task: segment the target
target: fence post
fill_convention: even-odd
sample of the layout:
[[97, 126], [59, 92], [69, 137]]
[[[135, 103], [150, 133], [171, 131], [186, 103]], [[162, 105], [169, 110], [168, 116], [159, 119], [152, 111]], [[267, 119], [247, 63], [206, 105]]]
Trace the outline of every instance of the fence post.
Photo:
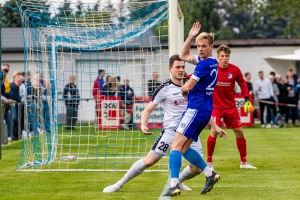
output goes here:
[[13, 127], [14, 129], [13, 122], [12, 108], [14, 104], [15, 103], [11, 103], [10, 105], [9, 103], [10, 115], [10, 130], [11, 144], [13, 141]]
[[21, 113], [22, 103], [17, 103], [18, 107], [18, 140], [22, 139], [21, 138]]

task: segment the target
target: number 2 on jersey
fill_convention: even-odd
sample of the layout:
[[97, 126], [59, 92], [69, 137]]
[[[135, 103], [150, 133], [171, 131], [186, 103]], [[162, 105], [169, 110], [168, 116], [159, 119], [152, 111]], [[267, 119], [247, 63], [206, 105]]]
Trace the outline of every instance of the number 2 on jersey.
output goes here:
[[212, 83], [208, 85], [206, 89], [209, 90], [214, 90], [214, 87], [212, 87], [216, 81], [217, 77], [217, 69], [213, 69], [210, 73], [210, 77], [211, 76], [215, 73], [216, 73], [215, 77]]

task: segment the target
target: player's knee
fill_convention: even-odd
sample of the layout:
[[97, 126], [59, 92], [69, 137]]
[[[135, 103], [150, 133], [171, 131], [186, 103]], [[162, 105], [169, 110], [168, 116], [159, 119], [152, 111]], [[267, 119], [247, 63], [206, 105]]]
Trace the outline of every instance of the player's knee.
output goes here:
[[235, 128], [237, 129], [233, 129], [234, 133], [235, 133], [236, 137], [240, 138], [244, 137], [243, 131], [242, 128]]
[[144, 158], [144, 163], [146, 167], [150, 167], [154, 165], [156, 162], [154, 159], [148, 159]]
[[193, 174], [195, 175], [199, 175], [201, 172], [201, 170], [193, 165], [191, 164], [189, 164], [190, 169]]
[[218, 137], [218, 133], [213, 129], [211, 129], [211, 131], [210, 136], [214, 138], [217, 138]]
[[156, 155], [158, 156], [152, 155], [150, 152], [143, 160], [144, 163], [146, 167], [150, 167], [154, 165], [156, 162], [160, 160], [160, 156], [163, 156], [158, 154]]

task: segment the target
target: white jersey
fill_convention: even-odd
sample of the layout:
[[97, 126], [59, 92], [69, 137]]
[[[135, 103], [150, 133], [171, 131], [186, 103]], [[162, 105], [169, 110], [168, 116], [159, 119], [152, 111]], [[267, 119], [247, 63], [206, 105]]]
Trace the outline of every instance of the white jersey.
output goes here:
[[[178, 124], [182, 116], [182, 113], [186, 110], [187, 104], [187, 99], [186, 99], [182, 96], [181, 87], [181, 86], [174, 83], [170, 79], [160, 85], [155, 91], [152, 97], [151, 101], [155, 104], [163, 103], [165, 113], [164, 116], [163, 125], [164, 129], [176, 127]], [[187, 82], [187, 79], [184, 79], [184, 83]]]

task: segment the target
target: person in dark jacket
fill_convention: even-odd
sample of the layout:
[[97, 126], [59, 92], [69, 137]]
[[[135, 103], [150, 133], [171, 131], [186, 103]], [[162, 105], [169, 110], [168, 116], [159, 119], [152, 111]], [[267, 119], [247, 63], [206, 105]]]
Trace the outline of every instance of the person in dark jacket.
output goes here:
[[121, 97], [122, 101], [122, 106], [124, 110], [123, 119], [124, 119], [123, 122], [122, 127], [127, 129], [128, 128], [132, 127], [133, 123], [133, 111], [134, 95], [134, 91], [129, 85], [129, 79], [125, 79], [124, 81], [124, 85], [120, 85], [119, 88], [119, 96]]
[[279, 90], [278, 101], [279, 105], [278, 106], [278, 112], [275, 120], [278, 122], [279, 121], [281, 121], [281, 123], [280, 127], [287, 127], [287, 124], [285, 124], [285, 118], [289, 116], [285, 116], [288, 110], [288, 107], [281, 104], [287, 104], [287, 100], [288, 92], [287, 88], [288, 86], [286, 79], [282, 78], [284, 77], [279, 76], [277, 79], [277, 85]]
[[66, 128], [69, 129], [75, 129], [75, 127], [77, 120], [77, 115], [79, 103], [79, 96], [80, 98], [79, 92], [75, 84], [74, 85], [75, 80], [75, 76], [70, 76], [69, 79], [70, 82], [64, 87], [63, 98], [65, 99], [65, 103], [67, 112], [66, 121]]
[[18, 104], [16, 104], [21, 102], [21, 98], [19, 94], [19, 88], [22, 83], [24, 79], [25, 78], [21, 75], [17, 75], [13, 81], [13, 82], [10, 87], [11, 87], [11, 89], [8, 95], [10, 99], [11, 99], [17, 103], [12, 107], [12, 108], [13, 130], [12, 133], [12, 139], [14, 140], [18, 140]]
[[[298, 104], [299, 95], [298, 90], [295, 90], [295, 88], [297, 84], [298, 77], [295, 73], [294, 75], [293, 69], [288, 69], [287, 74], [287, 84], [289, 85], [287, 88], [288, 92], [287, 99], [288, 104], [291, 104], [296, 105], [293, 107], [288, 107], [289, 109], [287, 109], [286, 116], [288, 116], [289, 112], [290, 109], [291, 111], [292, 115], [291, 118], [292, 122], [292, 126], [294, 127], [299, 126], [296, 124], [296, 120], [298, 117], [298, 109], [296, 106]], [[288, 117], [286, 117], [286, 123], [288, 123]]]
[[153, 72], [152, 74], [152, 78], [150, 81], [149, 79], [147, 83], [148, 87], [148, 96], [152, 96], [157, 87], [160, 86], [161, 83], [158, 80], [158, 76], [160, 75], [156, 72]]

